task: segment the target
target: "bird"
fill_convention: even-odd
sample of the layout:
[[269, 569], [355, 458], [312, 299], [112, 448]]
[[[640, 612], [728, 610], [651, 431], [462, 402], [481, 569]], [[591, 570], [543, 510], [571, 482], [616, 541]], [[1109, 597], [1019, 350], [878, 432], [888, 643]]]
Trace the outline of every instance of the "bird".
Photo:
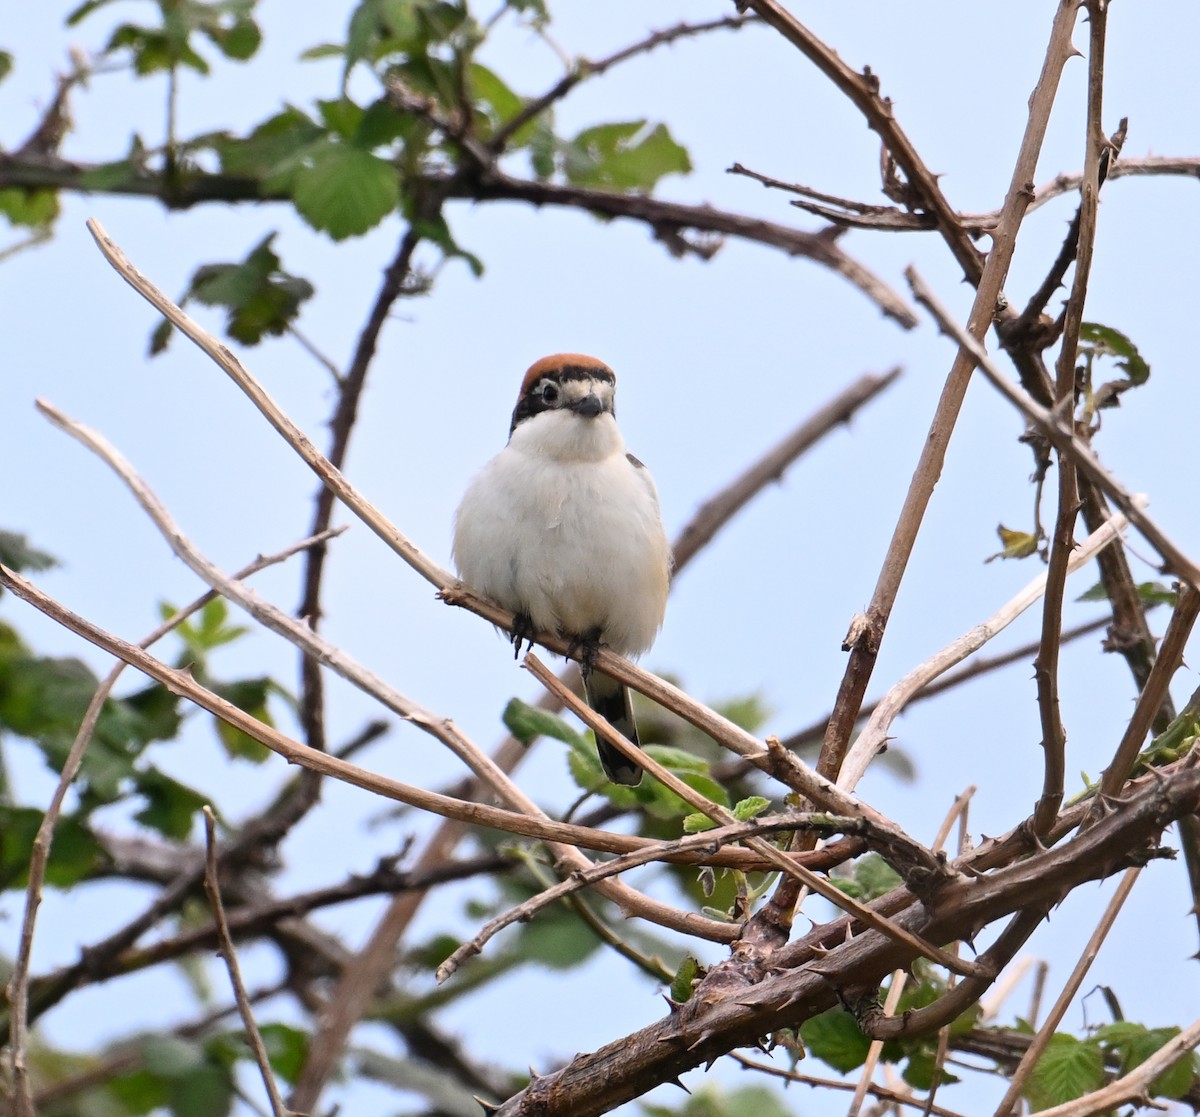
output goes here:
[[[632, 742], [640, 745], [627, 687], [594, 669], [594, 658], [601, 644], [624, 656], [635, 657], [650, 649], [663, 622], [671, 575], [671, 551], [661, 518], [657, 489], [648, 469], [627, 450], [615, 418], [615, 373], [597, 357], [561, 352], [536, 361], [525, 374], [512, 416], [507, 444], [471, 481], [454, 518], [453, 559], [463, 585], [515, 614], [512, 637], [516, 651], [536, 631], [558, 632], [579, 653], [587, 703]], [[603, 770], [614, 783], [636, 787], [643, 770], [597, 734], [597, 747]]]

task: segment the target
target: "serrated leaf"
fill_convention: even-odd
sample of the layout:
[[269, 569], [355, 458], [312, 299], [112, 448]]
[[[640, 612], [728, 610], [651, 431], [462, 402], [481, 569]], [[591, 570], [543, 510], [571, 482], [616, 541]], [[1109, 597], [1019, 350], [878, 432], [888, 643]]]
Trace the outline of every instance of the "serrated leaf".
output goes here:
[[719, 823], [699, 811], [686, 816], [682, 823], [683, 832], [687, 834], [703, 832], [716, 827]]
[[556, 715], [528, 704], [514, 697], [507, 704], [502, 714], [502, 722], [511, 734], [524, 745], [528, 745], [539, 736], [548, 736], [567, 744], [576, 752], [595, 755], [594, 751], [582, 735], [575, 731]]
[[1117, 366], [1134, 386], [1144, 384], [1150, 376], [1150, 367], [1129, 337], [1120, 331], [1098, 323], [1085, 322], [1080, 325], [1080, 345], [1090, 346], [1095, 352], [1113, 357]]
[[1058, 1033], [1053, 1036], [1030, 1076], [1024, 1093], [1035, 1111], [1074, 1100], [1102, 1086], [1105, 1081], [1102, 1051], [1099, 1044], [1091, 1041], [1082, 1041], [1070, 1034]]
[[984, 562], [990, 562], [998, 558], [1003, 559], [1022, 559], [1038, 553], [1038, 538], [1035, 534], [1013, 530], [999, 524], [996, 530], [1003, 547], [1001, 551], [988, 557]]
[[871, 1042], [858, 1028], [852, 1015], [843, 1009], [830, 1009], [804, 1022], [800, 1029], [800, 1035], [809, 1052], [843, 1074], [847, 1073], [864, 1064]]
[[366, 233], [396, 209], [401, 197], [397, 171], [389, 162], [361, 149], [345, 144], [330, 143], [319, 148], [308, 165], [297, 171], [290, 190], [298, 212], [314, 228], [340, 240]]

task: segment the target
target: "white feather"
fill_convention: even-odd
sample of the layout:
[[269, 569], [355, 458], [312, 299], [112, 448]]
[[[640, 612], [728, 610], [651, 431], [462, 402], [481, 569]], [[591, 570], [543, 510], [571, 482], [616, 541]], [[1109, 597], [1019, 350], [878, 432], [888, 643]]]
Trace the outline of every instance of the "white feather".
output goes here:
[[650, 648], [663, 619], [669, 583], [670, 551], [661, 521], [656, 488], [647, 470], [630, 462], [613, 416], [607, 412], [590, 419], [564, 409], [537, 414], [517, 425], [507, 446], [473, 479], [456, 514], [453, 554], [460, 576], [469, 587], [514, 612], [527, 612], [536, 628], [580, 637], [598, 628], [601, 640], [622, 655], [636, 655]]

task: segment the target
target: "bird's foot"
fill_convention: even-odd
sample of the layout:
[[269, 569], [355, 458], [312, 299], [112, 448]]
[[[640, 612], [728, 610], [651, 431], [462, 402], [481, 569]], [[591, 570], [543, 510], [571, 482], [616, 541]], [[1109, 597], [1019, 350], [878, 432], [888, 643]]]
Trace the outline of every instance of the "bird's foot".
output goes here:
[[535, 629], [530, 614], [526, 612], [521, 612], [514, 615], [511, 635], [511, 639], [514, 649], [514, 659], [520, 659], [522, 643], [527, 643], [532, 651]]
[[600, 628], [594, 628], [583, 634], [571, 636], [568, 648], [568, 656], [578, 655], [580, 663], [580, 671], [585, 680], [595, 667], [596, 658], [601, 646], [601, 632]]

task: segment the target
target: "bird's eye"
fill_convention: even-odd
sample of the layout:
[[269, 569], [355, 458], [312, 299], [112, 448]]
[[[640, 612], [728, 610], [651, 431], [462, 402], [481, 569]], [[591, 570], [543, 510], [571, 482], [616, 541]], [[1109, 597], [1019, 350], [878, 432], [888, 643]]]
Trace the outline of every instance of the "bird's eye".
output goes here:
[[543, 384], [540, 390], [540, 395], [543, 402], [552, 405], [558, 401], [560, 393], [559, 388], [553, 383], [548, 382]]

